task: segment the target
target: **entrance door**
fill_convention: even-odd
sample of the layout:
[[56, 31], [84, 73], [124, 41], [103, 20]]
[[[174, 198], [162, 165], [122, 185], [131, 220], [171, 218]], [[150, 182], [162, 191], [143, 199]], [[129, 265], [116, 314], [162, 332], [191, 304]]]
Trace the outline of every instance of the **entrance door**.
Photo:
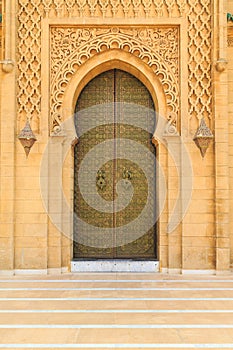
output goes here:
[[104, 72], [89, 82], [82, 91], [77, 101], [75, 113], [75, 125], [79, 141], [75, 147], [74, 156], [74, 259], [84, 258], [95, 259], [99, 258], [114, 259], [120, 258], [147, 259], [156, 259], [156, 234], [155, 213], [156, 209], [155, 172], [155, 149], [151, 142], [153, 132], [155, 128], [155, 111], [153, 101], [146, 87], [132, 75], [120, 70], [115, 69]]

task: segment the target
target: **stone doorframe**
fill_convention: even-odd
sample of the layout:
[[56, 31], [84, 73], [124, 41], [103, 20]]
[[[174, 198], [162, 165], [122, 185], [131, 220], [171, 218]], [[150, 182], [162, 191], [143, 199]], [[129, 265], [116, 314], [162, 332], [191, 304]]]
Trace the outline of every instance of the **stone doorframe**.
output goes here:
[[[60, 125], [52, 122], [58, 118], [50, 120], [50, 136], [48, 144], [48, 154], [45, 158], [47, 163], [47, 177], [44, 181], [45, 202], [49, 216], [48, 233], [48, 249], [48, 268], [53, 270], [60, 266], [62, 271], [70, 267], [73, 252], [72, 245], [72, 239], [73, 221], [72, 217], [73, 203], [73, 147], [77, 141], [73, 120], [74, 109], [79, 95], [84, 86], [97, 75], [107, 70], [115, 68], [127, 71], [141, 81], [148, 89], [153, 99], [156, 111], [159, 115], [158, 122], [153, 139], [157, 149], [157, 158], [162, 170], [157, 178], [157, 192], [158, 194], [162, 178], [167, 185], [167, 196], [164, 207], [158, 209], [161, 213], [157, 227], [158, 255], [161, 270], [166, 271], [180, 272], [182, 268], [182, 227], [181, 218], [183, 195], [181, 190], [182, 186], [182, 180], [180, 176], [183, 167], [181, 161], [182, 150], [180, 137], [176, 127], [180, 128], [180, 112], [186, 108], [186, 103], [182, 103], [182, 109], [172, 98], [168, 101], [169, 90], [178, 97], [176, 101], [180, 103], [180, 96], [187, 92], [179, 88], [180, 77], [178, 75], [175, 85], [175, 77], [167, 63], [163, 63], [170, 73], [173, 83], [167, 79], [165, 84], [159, 72], [155, 73], [153, 65], [144, 57], [139, 57], [132, 52], [114, 47], [114, 43], [113, 47], [94, 54], [79, 65], [76, 71], [70, 75], [63, 92], [59, 109], [61, 121]], [[49, 99], [45, 97], [45, 101], [52, 103], [49, 111], [54, 113], [54, 94], [52, 90], [51, 78], [50, 85], [42, 87], [42, 95], [46, 96], [46, 92], [50, 89]], [[44, 50], [44, 60], [52, 58]], [[54, 261], [54, 252], [56, 252], [57, 261]], [[56, 248], [52, 245], [56, 239]], [[62, 91], [55, 91], [58, 96]], [[50, 71], [46, 73], [51, 76], [51, 64]], [[181, 75], [186, 74], [185, 69]], [[179, 68], [179, 60], [177, 62]]]
[[[71, 115], [71, 124], [69, 124], [73, 131], [69, 131], [66, 129], [65, 133], [71, 135], [64, 141], [68, 149], [70, 144], [75, 145], [78, 141], [74, 129], [73, 115], [78, 98], [83, 88], [90, 81], [103, 72], [110, 69], [121, 69], [131, 74], [141, 81], [148, 89], [152, 97], [155, 107], [156, 113], [159, 115], [167, 115], [167, 110], [165, 94], [161, 83], [157, 77], [156, 77], [151, 68], [143, 64], [139, 58], [135, 57], [128, 53], [113, 49], [93, 57], [80, 67], [78, 71], [71, 79], [65, 92], [62, 107], [63, 112], [64, 110], [64, 120], [69, 120]], [[162, 138], [155, 132], [154, 136], [152, 140], [157, 150], [157, 159], [159, 162], [160, 143], [163, 142]], [[71, 208], [73, 208], [73, 177], [71, 177], [70, 189], [69, 192], [71, 196], [69, 199]], [[70, 154], [71, 159], [69, 161], [72, 174], [74, 173], [73, 146]], [[157, 194], [160, 182], [161, 171], [158, 171], [158, 176], [156, 180]], [[70, 236], [72, 241], [73, 219], [71, 221]], [[158, 223], [157, 241], [159, 242], [159, 225]], [[158, 248], [158, 260], [160, 260], [159, 246]], [[159, 208], [159, 200], [157, 200], [156, 207]], [[166, 165], [164, 163], [162, 167], [163, 169]], [[73, 249], [71, 247], [71, 258]], [[161, 211], [161, 208], [156, 210]], [[71, 136], [73, 133], [73, 140]]]
[[[58, 132], [52, 134], [49, 144], [48, 163], [48, 211], [51, 222], [48, 235], [53, 241], [54, 229], [52, 229], [53, 223], [62, 233], [60, 238], [61, 250], [61, 262], [62, 266], [69, 266], [72, 256], [72, 239], [73, 221], [72, 217], [73, 199], [73, 147], [78, 140], [76, 134], [73, 121], [73, 116], [76, 103], [79, 95], [83, 87], [92, 79], [99, 74], [109, 69], [116, 68], [124, 70], [137, 77], [148, 89], [153, 99], [158, 116], [158, 124], [153, 137], [153, 141], [157, 149], [157, 159], [163, 172], [158, 172], [156, 187], [158, 195], [161, 185], [161, 181], [168, 184], [167, 192], [168, 194], [164, 208], [159, 208], [159, 200], [157, 200], [157, 205], [158, 209], [161, 214], [159, 218], [157, 234], [158, 244], [158, 257], [162, 266], [166, 266], [168, 261], [169, 267], [175, 271], [180, 270], [177, 266], [177, 260], [181, 260], [181, 225], [177, 216], [180, 213], [176, 211], [176, 216], [172, 220], [177, 220], [177, 226], [175, 223], [171, 238], [168, 234], [168, 225], [169, 217], [168, 213], [172, 212], [176, 198], [178, 195], [180, 207], [181, 194], [181, 190], [179, 174], [180, 170], [180, 156], [181, 152], [180, 145], [180, 139], [175, 127], [172, 124], [172, 120], [167, 122], [167, 105], [163, 86], [150, 67], [141, 62], [139, 58], [135, 57], [128, 53], [113, 49], [94, 56], [84, 63], [72, 77], [65, 91], [62, 107], [64, 122]], [[59, 189], [55, 185], [58, 181], [59, 176], [63, 180], [59, 182]], [[175, 188], [179, 188], [180, 194], [175, 193]], [[172, 156], [167, 156], [170, 150]], [[170, 215], [170, 225], [173, 223]], [[172, 159], [174, 154], [177, 159]], [[56, 235], [60, 235], [57, 231]]]

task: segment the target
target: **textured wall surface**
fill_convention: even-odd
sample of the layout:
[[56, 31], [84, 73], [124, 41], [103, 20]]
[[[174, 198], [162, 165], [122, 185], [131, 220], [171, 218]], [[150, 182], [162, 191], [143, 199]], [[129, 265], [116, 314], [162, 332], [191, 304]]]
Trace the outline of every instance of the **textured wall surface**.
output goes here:
[[[42, 272], [63, 271], [69, 270], [72, 258], [73, 206], [73, 175], [74, 169], [73, 148], [77, 141], [71, 118], [79, 95], [84, 86], [93, 78], [104, 71], [115, 68], [124, 70], [135, 76], [146, 86], [152, 96], [161, 126], [154, 134], [153, 141], [156, 147], [157, 159], [164, 174], [157, 176], [156, 185], [158, 198], [162, 197], [163, 180], [166, 185], [166, 196], [163, 206], [157, 205], [160, 212], [157, 228], [158, 242], [158, 257], [162, 271], [180, 272], [190, 270], [228, 271], [233, 261], [233, 125], [233, 66], [231, 60], [233, 45], [233, 24], [226, 21], [226, 13], [232, 5], [232, 1], [190, 0], [66, 0], [13, 0], [8, 8], [3, 2], [3, 32], [4, 40], [0, 48], [3, 59], [12, 60], [15, 65], [3, 64], [0, 71], [1, 195], [0, 271], [17, 271], [23, 269], [36, 269]], [[203, 117], [214, 137], [203, 160], [193, 138]], [[24, 150], [17, 137], [28, 119], [37, 139], [26, 159]]]

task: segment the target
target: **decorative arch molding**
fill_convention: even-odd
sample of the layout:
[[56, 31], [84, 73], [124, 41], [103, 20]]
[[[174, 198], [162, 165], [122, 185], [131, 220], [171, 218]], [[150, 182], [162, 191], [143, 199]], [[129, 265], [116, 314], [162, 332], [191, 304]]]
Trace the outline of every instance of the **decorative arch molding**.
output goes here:
[[62, 106], [63, 121], [67, 119], [73, 114], [78, 97], [84, 86], [88, 84], [88, 82], [98, 75], [107, 70], [114, 68], [124, 70], [130, 73], [139, 79], [148, 89], [153, 99], [156, 109], [161, 115], [166, 116], [167, 114], [166, 97], [161, 83], [151, 69], [151, 68], [141, 62], [139, 58], [133, 57], [128, 53], [115, 49], [113, 49], [94, 56], [79, 68], [78, 72], [73, 75], [65, 91]]
[[59, 132], [62, 121], [73, 113], [74, 105], [81, 90], [93, 77], [105, 70], [113, 68], [119, 68], [130, 72], [141, 80], [147, 87], [151, 93], [158, 111], [169, 119], [172, 113], [172, 123], [177, 127], [179, 108], [179, 64], [178, 60], [179, 54], [178, 40], [179, 32], [177, 26], [167, 27], [162, 26], [149, 28], [137, 27], [133, 27], [132, 29], [115, 27], [108, 28], [64, 27], [52, 27], [50, 32], [51, 40], [50, 106], [51, 114], [51, 132], [55, 133]]

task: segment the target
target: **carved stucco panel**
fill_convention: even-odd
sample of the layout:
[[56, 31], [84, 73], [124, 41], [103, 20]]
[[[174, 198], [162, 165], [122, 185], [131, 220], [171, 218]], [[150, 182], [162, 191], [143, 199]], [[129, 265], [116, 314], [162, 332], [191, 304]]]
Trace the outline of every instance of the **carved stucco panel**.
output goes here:
[[188, 82], [189, 88], [188, 103], [189, 101], [189, 116], [192, 127], [190, 127], [190, 131], [194, 133], [199, 125], [200, 121], [203, 117], [210, 123], [212, 115], [212, 80], [211, 69], [212, 41], [211, 34], [212, 36], [211, 19], [211, 0], [187, 0], [188, 8], [187, 17], [189, 26], [188, 35], [188, 51], [189, 57], [188, 62], [189, 78]]
[[[187, 34], [188, 44], [188, 69], [189, 73], [188, 84], [188, 99], [189, 111], [187, 116], [190, 120], [190, 132], [194, 133], [200, 120], [204, 116], [211, 123], [212, 115], [212, 87], [211, 64], [212, 51], [211, 34], [211, 19], [212, 13], [211, 0], [142, 0], [121, 0], [117, 1], [103, 0], [30, 0], [18, 0], [18, 9], [17, 16], [18, 20], [17, 59], [18, 119], [18, 131], [25, 125], [26, 118], [30, 120], [34, 131], [40, 132], [41, 102], [41, 39], [43, 16], [50, 18], [65, 18], [75, 16], [87, 16], [99, 18], [116, 16], [120, 18], [129, 17], [145, 18], [146, 16], [156, 18], [156, 17], [173, 18], [181, 16], [186, 17], [188, 26]], [[159, 52], [154, 48], [149, 46], [148, 41], [143, 47], [143, 52], [149, 49], [154, 55], [150, 62], [159, 57]], [[132, 35], [128, 33], [128, 41], [132, 43]], [[82, 51], [85, 44], [79, 42], [79, 47]], [[228, 37], [228, 46], [232, 45], [232, 39]], [[72, 65], [65, 70], [73, 72]], [[139, 37], [135, 37], [136, 42], [141, 44]], [[174, 62], [168, 66], [174, 69]], [[183, 31], [182, 37], [186, 35]]]
[[18, 118], [21, 123], [20, 130], [27, 119], [32, 121], [34, 131], [39, 132], [39, 126], [41, 106], [41, 23], [42, 17], [41, 0], [32, 0], [29, 2], [25, 0], [19, 0], [18, 19], [19, 21], [17, 33], [18, 37], [17, 53], [18, 57], [17, 66], [18, 64], [18, 91], [17, 95], [18, 101]]
[[83, 63], [95, 54], [105, 50], [116, 48], [127, 51], [138, 57], [149, 66], [162, 82], [166, 96], [168, 111], [175, 115], [173, 119], [173, 124], [177, 125], [179, 109], [179, 64], [178, 60], [179, 54], [179, 29], [175, 26], [172, 27], [144, 27], [123, 28], [115, 27], [108, 28], [64, 27], [51, 27], [50, 35], [51, 49], [51, 75], [50, 79], [51, 83], [50, 89], [51, 93], [50, 107], [51, 113], [51, 131], [55, 130], [62, 123], [62, 113], [61, 108], [65, 89], [72, 76]]

